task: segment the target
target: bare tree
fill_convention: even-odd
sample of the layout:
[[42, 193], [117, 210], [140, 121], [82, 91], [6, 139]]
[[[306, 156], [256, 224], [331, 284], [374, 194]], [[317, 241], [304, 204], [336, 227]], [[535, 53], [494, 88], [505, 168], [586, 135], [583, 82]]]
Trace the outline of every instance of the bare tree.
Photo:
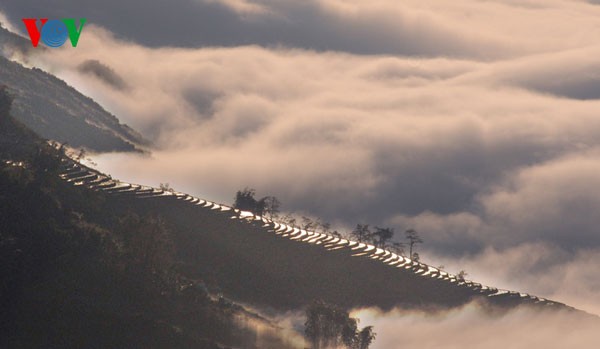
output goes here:
[[393, 242], [391, 246], [388, 247], [389, 250], [399, 255], [404, 255], [405, 251], [405, 244], [400, 242]]
[[281, 204], [280, 202], [276, 197], [272, 196], [266, 196], [258, 201], [258, 205], [259, 207], [263, 207], [263, 215], [267, 216], [269, 219], [273, 219], [278, 217], [280, 211], [279, 210]]
[[343, 236], [345, 235], [343, 235], [336, 230], [329, 232], [328, 234], [341, 239], [346, 237]]
[[318, 224], [320, 229], [322, 233], [334, 235], [338, 234], [340, 234], [336, 231], [331, 232], [331, 224], [327, 222], [322, 222], [318, 221]]
[[359, 242], [369, 242], [373, 239], [373, 234], [370, 230], [368, 224], [357, 224], [356, 228], [352, 231], [350, 235]]
[[297, 221], [293, 214], [291, 213], [287, 213], [287, 214], [281, 217], [280, 220], [281, 222], [286, 224], [290, 226], [295, 226]]
[[409, 242], [408, 241], [409, 247], [409, 257], [414, 260], [413, 249], [416, 244], [423, 243], [423, 241], [420, 237], [418, 233], [413, 229], [407, 229], [405, 233], [406, 238]]
[[374, 232], [373, 233], [375, 245], [381, 248], [386, 248], [389, 240], [390, 241], [393, 237], [395, 233], [393, 228], [384, 228], [376, 227]]
[[169, 192], [173, 193], [175, 190], [171, 187], [169, 183], [160, 183], [159, 188], [165, 192]]
[[257, 215], [262, 215], [264, 207], [259, 207], [259, 203], [255, 197], [256, 193], [255, 189], [249, 188], [247, 187], [242, 190], [236, 193], [235, 199], [233, 207], [240, 210], [244, 211], [248, 211], [253, 213]]
[[84, 160], [86, 158], [87, 154], [86, 149], [84, 148], [80, 148], [78, 155], [75, 158], [76, 161], [80, 162]]
[[309, 217], [305, 216], [302, 216], [301, 219], [302, 221], [301, 228], [308, 231], [315, 231], [319, 223], [317, 222], [319, 221], [316, 222]]

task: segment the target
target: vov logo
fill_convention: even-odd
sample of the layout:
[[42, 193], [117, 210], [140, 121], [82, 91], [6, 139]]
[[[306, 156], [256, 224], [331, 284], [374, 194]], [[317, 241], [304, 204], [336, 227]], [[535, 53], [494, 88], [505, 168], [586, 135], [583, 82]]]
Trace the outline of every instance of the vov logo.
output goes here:
[[85, 17], [79, 20], [79, 29], [77, 28], [75, 19], [71, 18], [49, 20], [46, 18], [39, 18], [40, 25], [38, 29], [38, 19], [32, 18], [23, 18], [22, 21], [24, 22], [30, 37], [33, 47], [37, 47], [40, 40], [46, 45], [53, 48], [60, 47], [65, 43], [68, 37], [70, 40], [73, 47], [77, 46], [83, 28], [86, 21]]

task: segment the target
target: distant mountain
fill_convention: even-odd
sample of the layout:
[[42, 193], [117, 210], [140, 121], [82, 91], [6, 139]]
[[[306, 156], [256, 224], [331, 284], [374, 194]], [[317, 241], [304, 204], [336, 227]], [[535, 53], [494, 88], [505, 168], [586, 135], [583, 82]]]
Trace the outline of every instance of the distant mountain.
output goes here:
[[75, 148], [85, 147], [93, 151], [105, 152], [116, 151], [138, 151], [150, 143], [128, 126], [120, 123], [116, 117], [108, 112], [90, 98], [84, 95], [54, 76], [36, 68], [31, 69], [23, 66], [6, 58], [7, 53], [15, 49], [21, 51], [28, 50], [29, 43], [24, 39], [0, 27], [0, 52], [5, 56], [0, 56], [0, 85], [7, 85], [14, 98], [12, 113], [14, 117], [42, 137], [66, 143]]

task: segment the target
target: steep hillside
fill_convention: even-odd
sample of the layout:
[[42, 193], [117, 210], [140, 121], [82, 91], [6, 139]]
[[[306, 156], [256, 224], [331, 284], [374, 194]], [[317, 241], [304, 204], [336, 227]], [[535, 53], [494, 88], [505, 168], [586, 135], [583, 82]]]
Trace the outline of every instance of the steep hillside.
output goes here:
[[179, 256], [190, 274], [203, 279], [215, 281], [229, 297], [249, 303], [284, 310], [301, 308], [314, 299], [320, 299], [346, 307], [373, 306], [388, 308], [399, 305], [406, 307], [428, 308], [453, 307], [478, 299], [486, 303], [503, 306], [529, 305], [542, 308], [573, 309], [561, 303], [522, 293], [496, 289], [463, 279], [438, 269], [372, 246], [320, 233], [311, 232], [281, 224], [252, 214], [183, 194], [121, 182], [74, 162], [68, 161], [63, 164], [61, 177], [72, 185], [104, 194], [111, 208], [119, 210], [133, 210], [139, 214], [159, 214], [173, 224]]
[[[229, 297], [252, 304], [284, 311], [302, 308], [316, 298], [345, 307], [374, 306], [389, 308], [394, 306], [439, 308], [458, 306], [477, 299], [490, 304], [512, 306], [524, 304], [544, 308], [569, 309], [566, 305], [534, 296], [485, 286], [376, 247], [324, 234], [307, 231], [275, 222], [262, 217], [180, 193], [121, 182], [64, 157], [58, 165], [55, 176], [59, 177], [82, 197], [88, 197], [83, 207], [88, 207], [89, 212], [79, 210], [83, 214], [96, 219], [93, 223], [117, 228], [121, 214], [131, 213], [141, 217], [161, 217], [172, 232], [178, 262], [186, 277], [204, 280], [213, 285]], [[31, 147], [24, 147], [28, 133], [8, 118], [3, 122], [13, 127], [4, 127], [3, 159], [25, 163], [34, 161], [23, 157]], [[7, 131], [15, 127], [19, 132]]]
[[[63, 81], [41, 70], [35, 68], [31, 69], [25, 67], [4, 57], [0, 56], [0, 85], [7, 85], [14, 98], [12, 115], [43, 138], [64, 142], [75, 148], [84, 147], [96, 151], [135, 151], [141, 146], [147, 146], [148, 142], [143, 137], [126, 125], [120, 123], [116, 117], [105, 110], [90, 98], [83, 95]], [[3, 52], [8, 47], [22, 49], [27, 41], [0, 27], [0, 44]]]
[[31, 43], [22, 37], [9, 31], [5, 28], [3, 26], [2, 22], [0, 22], [0, 55], [5, 56], [16, 50], [25, 53], [32, 48]]
[[237, 348], [296, 348], [277, 337], [279, 328], [264, 318], [220, 296], [213, 285], [208, 286], [201, 280], [189, 278], [180, 268], [174, 255], [171, 226], [158, 215], [141, 216], [111, 208], [101, 194], [78, 188], [64, 182], [59, 176], [65, 158], [64, 153], [50, 145], [8, 115], [8, 97], [0, 88], [0, 348], [185, 348], [214, 349]]
[[299, 310], [318, 299], [347, 308], [369, 306], [387, 308], [398, 305], [422, 309], [450, 308], [477, 300], [493, 309], [526, 306], [549, 311], [564, 310], [585, 314], [561, 303], [522, 293], [500, 290], [463, 279], [427, 265], [372, 246], [284, 225], [252, 214], [180, 193], [121, 182], [71, 160], [8, 115], [8, 96], [0, 91], [0, 347], [223, 348], [298, 348], [279, 336], [279, 329], [266, 319], [233, 302], [241, 302], [268, 311]]

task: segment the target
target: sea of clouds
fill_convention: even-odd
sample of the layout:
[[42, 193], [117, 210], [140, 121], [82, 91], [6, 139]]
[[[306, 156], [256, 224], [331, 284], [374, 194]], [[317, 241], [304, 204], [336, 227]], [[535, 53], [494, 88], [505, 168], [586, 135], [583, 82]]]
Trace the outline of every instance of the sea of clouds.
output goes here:
[[[153, 141], [151, 155], [99, 154], [92, 156], [102, 170], [124, 180], [153, 185], [168, 181], [176, 189], [230, 204], [236, 190], [249, 186], [262, 195], [277, 195], [285, 210], [311, 214], [350, 230], [357, 222], [419, 231], [426, 244], [419, 248], [423, 261], [444, 266], [450, 271], [467, 270], [470, 278], [488, 284], [532, 293], [600, 314], [600, 117], [600, 44], [599, 7], [592, 1], [395, 1], [313, 0], [307, 1], [183, 0], [165, 10], [163, 1], [144, 2], [140, 15], [126, 24], [108, 15], [127, 14], [131, 5], [109, 0], [89, 18], [77, 49], [46, 50], [29, 57], [14, 56], [29, 65], [39, 66], [66, 80]], [[405, 321], [395, 313], [378, 314], [369, 316], [408, 322], [425, 329], [447, 324], [450, 332], [456, 317], [460, 326], [503, 328], [502, 321], [526, 316], [520, 313], [498, 320], [481, 320], [481, 315], [434, 318], [416, 315]], [[15, 28], [19, 13], [44, 9], [36, 1], [19, 1], [0, 6]], [[392, 339], [395, 333], [380, 329], [381, 338]], [[199, 17], [195, 26], [187, 22], [192, 16]], [[63, 9], [75, 2], [62, 0]], [[156, 27], [145, 23], [155, 18]], [[91, 0], [82, 5], [95, 8]]]

